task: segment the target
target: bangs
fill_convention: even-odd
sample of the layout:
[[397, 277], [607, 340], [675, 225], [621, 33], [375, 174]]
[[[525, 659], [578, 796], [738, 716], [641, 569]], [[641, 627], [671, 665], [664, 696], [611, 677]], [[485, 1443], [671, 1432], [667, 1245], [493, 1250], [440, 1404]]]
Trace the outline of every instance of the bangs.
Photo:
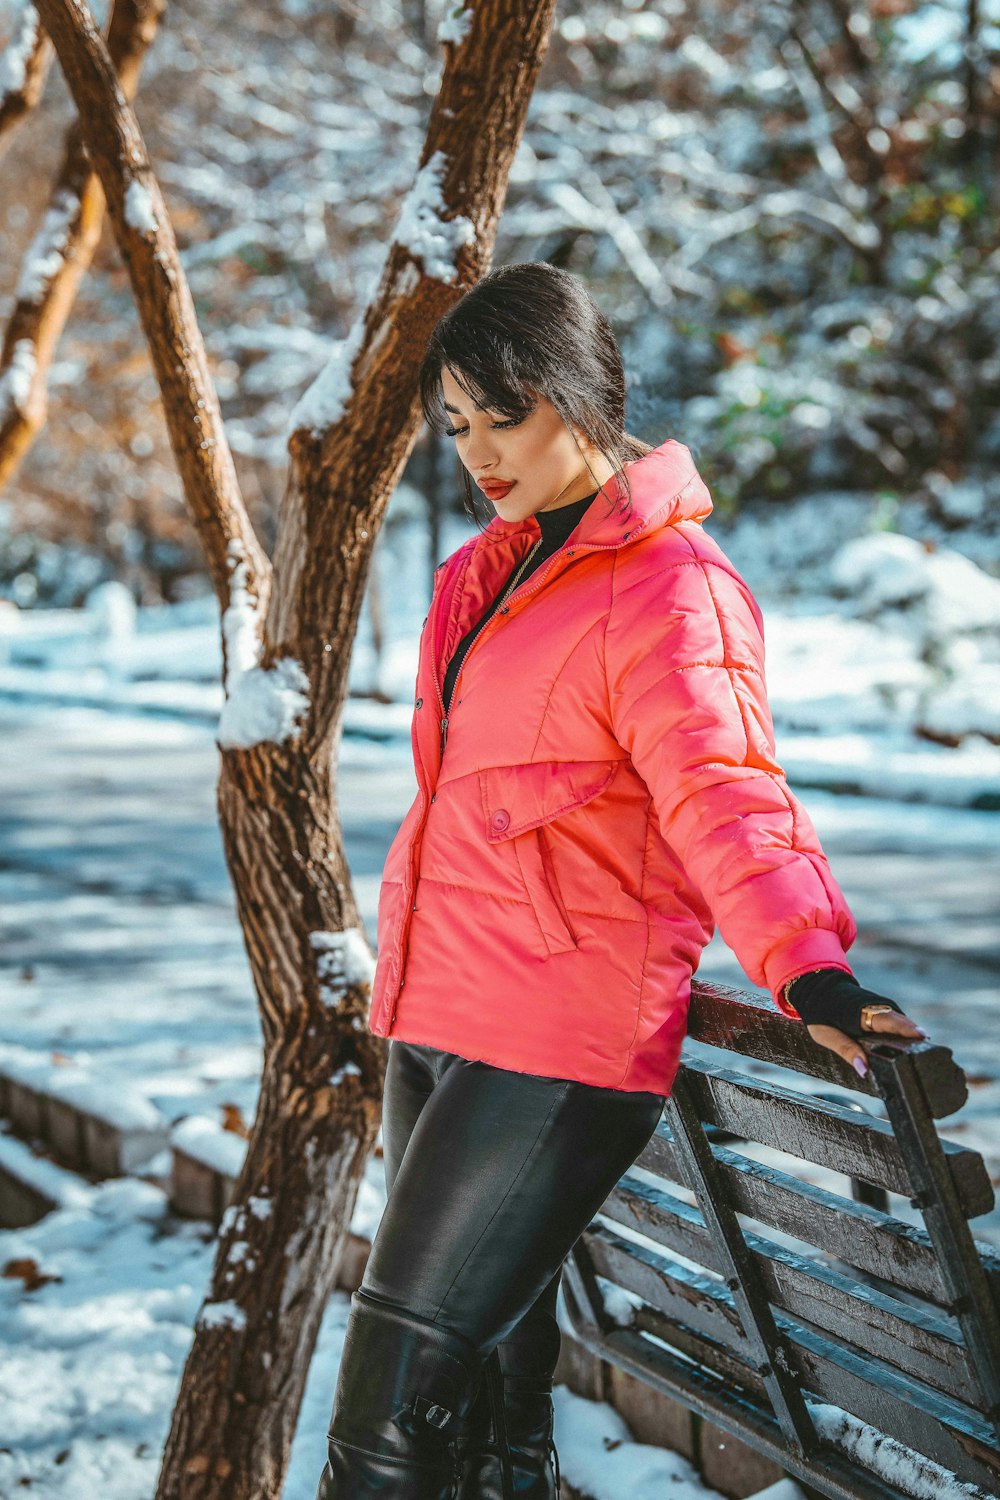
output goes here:
[[425, 418], [434, 432], [441, 436], [452, 425], [452, 415], [445, 410], [441, 371], [446, 366], [459, 386], [479, 408], [491, 411], [505, 418], [525, 418], [537, 407], [538, 396], [522, 372], [516, 368], [511, 349], [502, 347], [500, 339], [493, 339], [491, 348], [480, 352], [466, 347], [452, 354], [445, 340], [436, 352], [436, 359], [421, 374], [421, 397]]

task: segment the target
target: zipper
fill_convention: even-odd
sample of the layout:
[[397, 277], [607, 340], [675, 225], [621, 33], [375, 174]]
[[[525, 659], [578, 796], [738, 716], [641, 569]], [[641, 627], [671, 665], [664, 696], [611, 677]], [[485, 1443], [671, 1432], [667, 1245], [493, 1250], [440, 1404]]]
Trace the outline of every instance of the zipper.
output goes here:
[[[465, 653], [467, 655], [472, 646], [495, 615], [500, 613], [511, 593], [516, 592], [516, 588], [508, 592], [508, 585], [501, 596], [502, 603], [488, 620], [480, 623], [473, 634]], [[445, 712], [440, 721], [441, 737], [440, 748], [442, 758], [446, 744], [449, 720], [449, 712]], [[515, 574], [521, 570], [530, 558], [535, 548], [539, 545], [540, 539], [538, 539], [515, 570]], [[452, 695], [453, 701], [458, 678], [464, 665], [464, 657], [459, 669], [453, 689]], [[439, 686], [438, 693], [442, 710], [444, 709], [443, 692]], [[432, 664], [436, 681], [436, 662], [432, 660]]]
[[[477, 632], [466, 651], [456, 677], [452, 692], [452, 701], [456, 702], [456, 695], [461, 674], [474, 646], [501, 617], [509, 612], [511, 602], [520, 595], [522, 599], [539, 587], [549, 569], [562, 556], [567, 555], [561, 546], [529, 580], [516, 586], [496, 612]], [[442, 714], [440, 722], [441, 732], [441, 751], [442, 757], [446, 746], [450, 711], [445, 710], [442, 691], [438, 681], [436, 660], [432, 659], [432, 673]], [[579, 550], [610, 550], [619, 544], [582, 544]], [[568, 550], [574, 553], [579, 549], [575, 546]]]
[[503, 1376], [498, 1354], [495, 1349], [492, 1355], [487, 1361], [485, 1368], [500, 1470], [503, 1500], [514, 1500], [513, 1489], [513, 1466], [506, 1417]]
[[[470, 652], [490, 627], [500, 619], [502, 613], [509, 612], [510, 603], [519, 595], [524, 598], [539, 587], [548, 571], [557, 560], [569, 552], [604, 550], [612, 550], [621, 544], [617, 542], [609, 544], [579, 543], [566, 550], [564, 543], [526, 583], [519, 584], [507, 597], [504, 604], [477, 634], [467, 651], [457, 674], [452, 696], [454, 702], [459, 680]], [[441, 684], [438, 672], [436, 655], [432, 647], [430, 666], [437, 702], [440, 709], [441, 749], [442, 758], [447, 740], [449, 713], [445, 709]], [[420, 788], [425, 801], [421, 814], [421, 824], [429, 806], [426, 790], [426, 768], [421, 760], [422, 777]], [[400, 941], [400, 951], [405, 947], [410, 915]], [[641, 522], [626, 535], [633, 535], [643, 527], [646, 522]], [[389, 1024], [395, 1019], [395, 1001], [393, 1001]], [[406, 894], [406, 904], [412, 905], [412, 890]], [[428, 616], [433, 612], [436, 602], [433, 594]]]

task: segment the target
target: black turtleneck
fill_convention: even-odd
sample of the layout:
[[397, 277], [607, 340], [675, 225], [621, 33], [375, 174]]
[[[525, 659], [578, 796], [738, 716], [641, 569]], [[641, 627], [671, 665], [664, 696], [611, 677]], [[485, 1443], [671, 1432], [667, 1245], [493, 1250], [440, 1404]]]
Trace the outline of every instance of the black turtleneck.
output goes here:
[[[583, 516], [599, 491], [595, 491], [577, 501], [552, 509], [539, 511], [534, 514], [541, 530], [541, 543], [519, 575], [517, 589], [540, 566], [562, 546]], [[517, 568], [517, 563], [497, 591], [496, 596], [487, 610], [458, 644], [447, 668], [442, 691], [446, 713], [449, 709], [454, 683], [462, 661], [474, 638], [494, 613], [510, 577]]]

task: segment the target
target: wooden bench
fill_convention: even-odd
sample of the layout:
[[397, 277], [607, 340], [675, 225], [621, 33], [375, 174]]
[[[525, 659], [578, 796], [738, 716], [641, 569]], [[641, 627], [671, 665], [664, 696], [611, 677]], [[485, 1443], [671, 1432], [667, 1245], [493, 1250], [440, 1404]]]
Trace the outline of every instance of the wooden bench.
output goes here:
[[[934, 1043], [866, 1042], [870, 1072], [866, 1080], [769, 1005], [729, 986], [695, 983], [683, 1066], [656, 1132], [566, 1260], [562, 1283], [565, 1311], [576, 1338], [598, 1357], [673, 1398], [766, 1456], [818, 1494], [842, 1500], [894, 1500], [908, 1492], [907, 1474], [922, 1469], [923, 1494], [935, 1493], [936, 1464], [992, 1497], [1000, 1491], [1000, 1253], [973, 1238], [967, 1221], [994, 1207], [990, 1178], [980, 1154], [939, 1137], [933, 1120], [954, 1113], [967, 1099], [966, 1079], [947, 1048]], [[892, 1213], [891, 1194], [910, 1201]]]

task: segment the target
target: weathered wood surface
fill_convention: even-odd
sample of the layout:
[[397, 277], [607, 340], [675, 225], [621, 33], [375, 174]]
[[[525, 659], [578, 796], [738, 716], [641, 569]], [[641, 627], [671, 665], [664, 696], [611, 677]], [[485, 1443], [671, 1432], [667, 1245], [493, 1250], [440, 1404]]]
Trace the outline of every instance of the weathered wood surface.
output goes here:
[[52, 1192], [44, 1189], [27, 1174], [23, 1174], [12, 1163], [0, 1162], [0, 1227], [7, 1229], [23, 1228], [37, 1222], [60, 1205]]
[[[900, 1491], [873, 1472], [861, 1468], [848, 1454], [828, 1443], [807, 1456], [790, 1451], [767, 1403], [758, 1399], [764, 1383], [750, 1373], [741, 1383], [738, 1365], [722, 1350], [646, 1305], [638, 1307], [630, 1327], [612, 1326], [602, 1333], [589, 1323], [575, 1292], [575, 1268], [570, 1258], [565, 1279], [567, 1311], [579, 1341], [592, 1352], [667, 1395], [680, 1400], [691, 1409], [775, 1461], [784, 1470], [830, 1500], [900, 1500]], [[664, 1343], [655, 1342], [643, 1335], [650, 1334]], [[992, 1500], [993, 1488], [983, 1499]]]
[[[981, 1155], [938, 1136], [933, 1120], [958, 1108], [966, 1098], [965, 1078], [945, 1047], [874, 1039], [866, 1045], [872, 1069], [864, 1082], [795, 1023], [738, 991], [701, 984], [692, 1003], [690, 1046], [663, 1118], [632, 1169], [621, 1179], [567, 1261], [567, 1305], [576, 1330], [588, 1347], [725, 1426], [833, 1500], [874, 1500], [888, 1489], [865, 1462], [823, 1440], [813, 1425], [809, 1398], [830, 1402], [991, 1495], [1000, 1494], [1000, 1455], [995, 1337], [1000, 1255], [973, 1240], [966, 1220], [993, 1208], [994, 1193]], [[888, 1119], [823, 1088], [792, 1088], [739, 1066], [746, 1055], [858, 1093], [878, 1094]], [[843, 1196], [743, 1153], [742, 1143], [753, 1143], [845, 1178]], [[627, 1320], [609, 1315], [601, 1299], [607, 1282], [641, 1299]], [[889, 1213], [887, 1193], [903, 1195], [924, 1214], [925, 1228], [903, 1222]], [[642, 1237], [646, 1244], [617, 1234], [612, 1223]]]
[[[929, 1388], [907, 1374], [776, 1312], [776, 1320], [786, 1339], [803, 1388], [844, 1409], [993, 1494], [1000, 1479], [1000, 1458], [991, 1426], [973, 1408]], [[597, 1274], [637, 1294], [667, 1317], [661, 1336], [670, 1341], [672, 1325], [678, 1324], [698, 1337], [685, 1353], [710, 1365], [718, 1345], [744, 1370], [743, 1379], [748, 1388], [762, 1388], [730, 1291], [715, 1278], [695, 1271], [648, 1248], [625, 1240], [603, 1224], [594, 1224], [581, 1237]]]
[[[915, 1192], [898, 1142], [889, 1122], [775, 1084], [758, 1082], [736, 1072], [691, 1059], [684, 1069], [702, 1119], [748, 1139], [911, 1198]], [[943, 1146], [960, 1204], [967, 1219], [993, 1207], [994, 1194], [984, 1162], [978, 1153], [947, 1141]]]
[[[730, 986], [693, 980], [687, 1033], [693, 1040], [738, 1054], [792, 1069], [849, 1090], [877, 1097], [878, 1090], [870, 1075], [862, 1080], [850, 1066], [811, 1039], [804, 1025], [783, 1015], [769, 1002]], [[969, 1095], [964, 1075], [949, 1049], [934, 1042], [904, 1044], [917, 1063], [922, 1090], [933, 1118], [942, 1118], [961, 1108]]]
[[[715, 1146], [715, 1155], [736, 1209], [762, 1223], [820, 1247], [860, 1271], [943, 1306], [950, 1301], [928, 1231], [759, 1162], [725, 1146]], [[685, 1182], [667, 1126], [662, 1123], [634, 1164], [673, 1182]], [[1000, 1252], [982, 1242], [978, 1247], [995, 1295], [1000, 1299]]]
[[[974, 1405], [979, 1393], [955, 1324], [943, 1314], [907, 1304], [847, 1276], [822, 1261], [806, 1257], [753, 1233], [745, 1235], [771, 1301], [815, 1326], [927, 1381], [938, 1389]], [[601, 1209], [602, 1215], [626, 1225], [717, 1274], [725, 1274], [722, 1260], [698, 1209], [647, 1183], [626, 1174]]]

